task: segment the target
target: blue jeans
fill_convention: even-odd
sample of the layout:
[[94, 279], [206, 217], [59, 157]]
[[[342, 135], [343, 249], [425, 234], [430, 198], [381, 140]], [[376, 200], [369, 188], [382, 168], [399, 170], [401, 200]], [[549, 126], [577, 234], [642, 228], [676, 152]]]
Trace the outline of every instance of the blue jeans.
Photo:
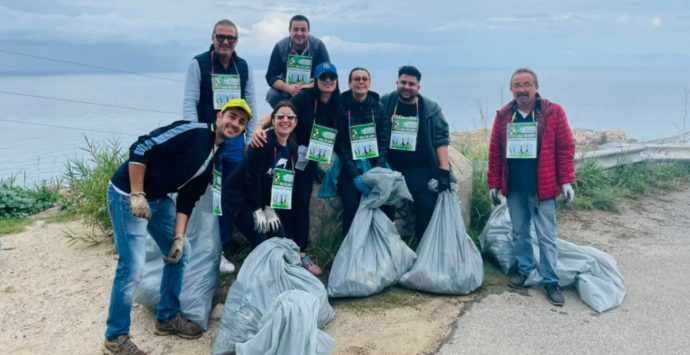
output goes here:
[[[108, 209], [112, 222], [115, 244], [119, 257], [112, 288], [105, 337], [111, 341], [121, 335], [129, 335], [131, 319], [130, 315], [135, 291], [141, 279], [146, 255], [146, 235], [150, 234], [164, 255], [167, 255], [171, 247], [175, 231], [175, 223], [176, 213], [175, 202], [168, 196], [155, 200], [149, 200], [151, 215], [150, 221], [132, 216], [130, 197], [118, 193], [111, 184], [108, 189], [107, 196]], [[179, 296], [181, 291], [185, 266], [187, 262], [187, 250], [185, 249], [179, 262], [175, 264], [165, 264], [163, 271], [160, 293], [160, 301], [157, 306], [157, 319], [162, 322], [167, 322], [180, 312]]]
[[507, 204], [513, 228], [515, 242], [513, 251], [518, 264], [518, 272], [527, 278], [534, 269], [535, 265], [530, 230], [530, 225], [534, 223], [539, 249], [539, 259], [538, 272], [542, 276], [544, 284], [558, 284], [559, 280], [556, 269], [558, 256], [556, 222], [556, 208], [557, 204], [555, 198], [539, 202], [536, 195], [514, 192], [509, 192], [507, 199]]
[[[244, 159], [244, 155], [245, 141], [243, 136], [240, 136], [226, 141], [221, 155], [222, 167], [221, 171], [223, 182], [230, 175], [235, 168], [241, 164]], [[221, 242], [224, 247], [231, 241], [233, 230], [233, 211], [223, 211], [223, 215], [218, 217]]]

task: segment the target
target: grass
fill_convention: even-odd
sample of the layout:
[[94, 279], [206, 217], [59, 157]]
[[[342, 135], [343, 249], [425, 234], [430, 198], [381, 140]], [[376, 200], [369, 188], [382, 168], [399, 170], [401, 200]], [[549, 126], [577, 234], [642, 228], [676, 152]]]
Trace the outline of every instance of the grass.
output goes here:
[[0, 219], [0, 237], [6, 235], [20, 233], [32, 222], [30, 218], [26, 217], [10, 217], [12, 218]]

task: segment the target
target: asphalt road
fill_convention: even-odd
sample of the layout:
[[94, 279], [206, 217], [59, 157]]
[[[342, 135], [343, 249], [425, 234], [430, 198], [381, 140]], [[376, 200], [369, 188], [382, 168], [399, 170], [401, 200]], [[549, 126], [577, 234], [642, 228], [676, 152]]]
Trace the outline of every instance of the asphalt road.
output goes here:
[[516, 291], [504, 286], [497, 286], [461, 314], [451, 334], [439, 350], [438, 354], [684, 354], [690, 354], [690, 244], [690, 190], [681, 191], [646, 198], [626, 204], [618, 213], [588, 212], [577, 212], [575, 217], [559, 219], [559, 235], [578, 244], [590, 244], [606, 251], [614, 256], [625, 280], [626, 298], [620, 307], [599, 315], [579, 299], [574, 289], [565, 289], [566, 304], [563, 308], [550, 305], [541, 290], [533, 289]]

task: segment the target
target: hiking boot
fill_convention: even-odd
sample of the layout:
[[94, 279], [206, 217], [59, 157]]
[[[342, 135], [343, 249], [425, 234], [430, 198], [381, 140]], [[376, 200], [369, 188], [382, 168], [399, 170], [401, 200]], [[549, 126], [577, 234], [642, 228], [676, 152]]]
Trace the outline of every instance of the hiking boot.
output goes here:
[[516, 272], [513, 273], [509, 275], [509, 279], [508, 284], [510, 287], [517, 288], [523, 288], [525, 284], [526, 280], [526, 277], [516, 271]]
[[156, 319], [155, 332], [158, 335], [176, 335], [182, 338], [189, 339], [195, 339], [201, 337], [203, 333], [203, 329], [194, 323], [181, 317], [178, 313], [172, 320], [166, 323], [163, 323]]
[[301, 266], [308, 270], [312, 274], [317, 277], [322, 275], [322, 271], [320, 267], [312, 261], [311, 260], [308, 256], [303, 256], [301, 262]]
[[223, 254], [221, 254], [220, 264], [219, 267], [219, 271], [222, 273], [232, 273], [235, 271], [235, 267], [231, 262], [227, 260]]
[[122, 335], [111, 341], [105, 338], [104, 345], [104, 351], [106, 354], [119, 355], [146, 355], [147, 353], [141, 350], [131, 341], [131, 337], [126, 335]]
[[545, 294], [550, 303], [554, 305], [559, 307], [564, 305], [564, 297], [558, 284], [548, 284], [544, 286]]

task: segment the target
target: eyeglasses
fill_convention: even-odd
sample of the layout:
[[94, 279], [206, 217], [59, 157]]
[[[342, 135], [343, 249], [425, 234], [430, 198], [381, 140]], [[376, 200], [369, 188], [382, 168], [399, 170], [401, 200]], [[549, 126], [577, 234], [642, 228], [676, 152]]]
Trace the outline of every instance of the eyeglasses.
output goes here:
[[228, 42], [229, 43], [233, 43], [237, 41], [238, 37], [236, 36], [219, 34], [215, 34], [215, 38], [218, 42], [223, 43], [226, 39]]
[[319, 80], [324, 81], [330, 80], [333, 81], [337, 80], [337, 75], [333, 74], [334, 73], [326, 72], [328, 73], [324, 73], [318, 77]]
[[291, 121], [295, 119], [296, 119], [297, 116], [294, 114], [287, 114], [287, 115], [284, 113], [278, 113], [275, 115], [275, 119], [280, 120], [282, 120], [286, 118]]
[[517, 89], [522, 88], [529, 89], [533, 87], [535, 85], [531, 82], [526, 82], [522, 83], [514, 83], [512, 84], [512, 88]]
[[353, 76], [352, 81], [356, 81], [367, 82], [369, 81], [369, 78], [365, 76], [360, 76], [362, 77], [354, 77]]

